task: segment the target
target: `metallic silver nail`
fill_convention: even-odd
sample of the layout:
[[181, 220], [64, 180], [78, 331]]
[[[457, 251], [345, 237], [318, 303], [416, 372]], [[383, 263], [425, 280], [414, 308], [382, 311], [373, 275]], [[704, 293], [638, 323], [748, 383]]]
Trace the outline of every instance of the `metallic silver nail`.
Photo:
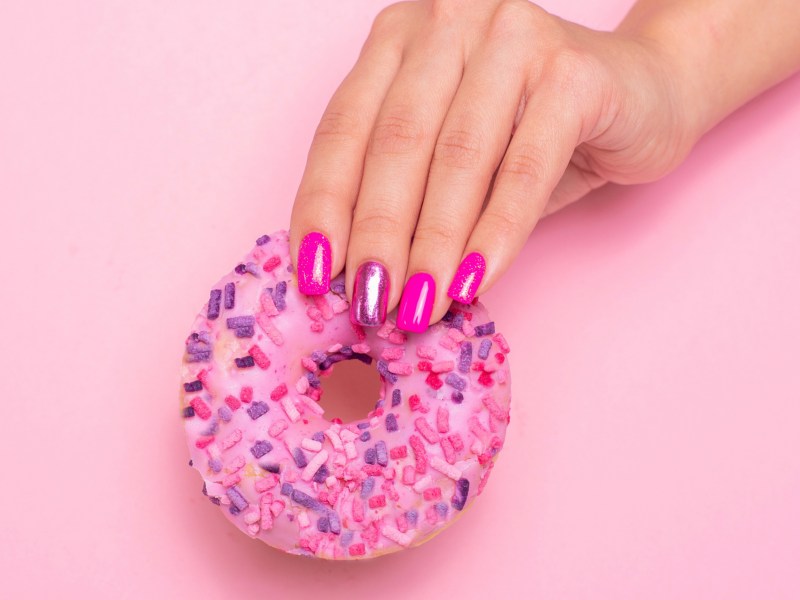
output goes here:
[[390, 284], [388, 271], [381, 263], [374, 261], [368, 261], [361, 264], [356, 272], [353, 293], [353, 299], [350, 310], [350, 318], [352, 322], [364, 326], [378, 326], [384, 323], [386, 319], [386, 313]]

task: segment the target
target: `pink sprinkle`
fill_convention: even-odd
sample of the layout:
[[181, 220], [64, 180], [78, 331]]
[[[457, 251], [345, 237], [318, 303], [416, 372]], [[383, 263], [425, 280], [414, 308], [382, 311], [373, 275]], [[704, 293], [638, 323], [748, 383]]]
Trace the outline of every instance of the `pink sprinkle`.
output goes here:
[[211, 411], [207, 404], [199, 397], [195, 397], [190, 401], [190, 405], [191, 405], [195, 412], [200, 418], [204, 420], [208, 420], [211, 416]]
[[411, 411], [419, 411], [424, 413], [428, 412], [427, 408], [422, 406], [422, 402], [420, 398], [417, 394], [412, 394], [408, 400]]
[[365, 343], [359, 343], [351, 346], [352, 350], [357, 353], [366, 354], [370, 353], [370, 346]]
[[488, 433], [485, 427], [481, 424], [476, 415], [472, 415], [468, 421], [470, 430], [477, 438], [481, 438], [484, 434]]
[[400, 331], [394, 331], [388, 335], [388, 341], [391, 343], [401, 345], [405, 344], [407, 340], [407, 335]]
[[390, 449], [390, 458], [396, 460], [404, 458], [407, 456], [407, 446], [403, 445], [404, 446], [397, 446]]
[[413, 371], [413, 367], [410, 363], [397, 361], [393, 361], [388, 364], [388, 368], [389, 372], [399, 375], [411, 375]]
[[386, 500], [385, 495], [379, 495], [373, 496], [369, 498], [369, 507], [373, 509], [386, 506]]
[[501, 370], [496, 372], [496, 376], [498, 383], [503, 384], [505, 384], [507, 379], [506, 371], [505, 370]]
[[195, 442], [195, 446], [200, 449], [204, 449], [205, 448], [214, 441], [215, 437], [213, 436], [202, 437], [198, 438]]
[[444, 406], [440, 406], [437, 411], [437, 429], [439, 433], [447, 433], [449, 430], [449, 410]]
[[246, 462], [242, 455], [238, 455], [227, 465], [227, 469], [231, 472], [235, 472], [239, 470], [245, 466]]
[[348, 310], [350, 304], [346, 300], [342, 299], [338, 299], [333, 302], [332, 307], [334, 313], [339, 314]]
[[271, 494], [264, 494], [260, 499], [261, 529], [266, 530], [271, 529], [274, 523], [271, 512], [272, 496]]
[[279, 256], [275, 255], [267, 260], [263, 265], [263, 270], [266, 272], [270, 272], [276, 268], [280, 264], [281, 260]]
[[482, 401], [484, 405], [489, 411], [492, 416], [501, 421], [504, 421], [507, 417], [507, 413], [499, 407], [491, 394], [487, 394], [482, 397]]
[[382, 485], [381, 484], [381, 489], [388, 495], [391, 500], [395, 502], [399, 500], [399, 495], [394, 486], [394, 483], [391, 481], [384, 481]]
[[375, 332], [377, 336], [383, 339], [388, 339], [389, 335], [395, 329], [395, 324], [390, 320], [386, 320], [382, 326]]
[[272, 342], [278, 346], [282, 346], [284, 341], [282, 335], [272, 323], [270, 318], [263, 312], [259, 312], [256, 316], [256, 320], [259, 325], [264, 331]]
[[275, 474], [269, 473], [263, 477], [256, 480], [255, 484], [255, 488], [257, 492], [262, 493], [274, 488], [278, 484], [279, 478]]
[[221, 442], [221, 446], [223, 450], [227, 450], [237, 444], [242, 438], [242, 433], [240, 429], [235, 429]]
[[454, 361], [450, 360], [445, 361], [440, 361], [432, 364], [431, 371], [435, 373], [443, 373], [452, 371], [454, 368]]
[[209, 387], [208, 382], [208, 373], [206, 369], [202, 369], [196, 376], [198, 380], [200, 380], [203, 385], [204, 389]]
[[[439, 341], [439, 345], [449, 350], [454, 350], [459, 346], [450, 336], [444, 336]], [[453, 331], [452, 329], [449, 331]]]
[[298, 393], [303, 394], [308, 390], [310, 384], [309, 384], [308, 380], [305, 376], [301, 376], [297, 381], [295, 385], [295, 388]]
[[498, 345], [504, 353], [510, 352], [510, 348], [507, 342], [504, 337], [501, 333], [496, 333], [492, 338]]
[[288, 391], [287, 387], [285, 383], [282, 383], [276, 387], [272, 390], [270, 394], [270, 398], [274, 401], [276, 401], [287, 395]]
[[275, 438], [280, 436], [288, 427], [288, 423], [283, 420], [278, 420], [273, 423], [269, 428], [268, 432], [270, 436]]
[[435, 347], [430, 346], [426, 345], [419, 345], [417, 348], [417, 356], [420, 358], [432, 360], [436, 358], [437, 351]]
[[424, 438], [431, 444], [438, 443], [439, 439], [438, 435], [430, 426], [423, 416], [418, 418], [414, 420], [415, 427]]
[[252, 387], [248, 386], [243, 386], [241, 389], [240, 396], [242, 403], [251, 403], [253, 396], [253, 391]]
[[459, 343], [465, 339], [465, 335], [462, 332], [455, 328], [450, 328], [447, 333], [448, 337], [452, 339], [454, 342]]
[[494, 462], [490, 462], [488, 467], [480, 481], [477, 492], [478, 496], [482, 492], [487, 482], [492, 469], [495, 463]]
[[432, 364], [430, 361], [426, 360], [422, 360], [418, 361], [417, 366], [418, 370], [422, 372], [428, 372], [432, 371]]
[[332, 320], [334, 312], [333, 311], [325, 296], [326, 295], [316, 295], [312, 296], [317, 308], [320, 310], [324, 320]]
[[383, 470], [383, 474], [384, 478], [387, 482], [392, 481], [395, 477], [395, 469], [392, 467], [388, 467]]
[[438, 522], [439, 517], [434, 505], [432, 505], [427, 508], [426, 513], [426, 521], [429, 523], [434, 524]]
[[431, 372], [425, 379], [426, 384], [435, 390], [440, 389], [443, 385], [442, 381], [436, 373]]
[[329, 354], [332, 354], [340, 351], [343, 346], [341, 343], [336, 343], [328, 347], [326, 352]]
[[275, 500], [270, 506], [270, 512], [274, 517], [278, 517], [281, 514], [285, 507], [285, 502], [281, 500]]
[[355, 333], [359, 341], [363, 341], [366, 339], [366, 335], [363, 328], [359, 325], [351, 322], [351, 327]]
[[239, 399], [232, 395], [228, 395], [225, 399], [225, 402], [231, 410], [237, 410], [241, 405]]
[[469, 320], [465, 320], [462, 324], [462, 330], [466, 337], [471, 337], [474, 335], [475, 329]]
[[423, 498], [428, 501], [437, 499], [441, 498], [441, 488], [437, 487], [433, 487], [423, 490]]
[[393, 361], [401, 359], [403, 357], [405, 349], [402, 347], [386, 347], [381, 354], [381, 359], [388, 361]]
[[492, 378], [490, 373], [486, 372], [482, 372], [478, 378], [478, 382], [482, 385], [486, 387], [490, 387], [494, 384], [494, 380]]
[[250, 356], [254, 358], [255, 363], [263, 370], [267, 369], [271, 364], [269, 359], [259, 346], [254, 345], [249, 348], [248, 352]]
[[458, 452], [462, 451], [464, 447], [463, 441], [459, 433], [455, 433], [447, 437], [452, 444], [454, 451]]
[[364, 505], [362, 501], [358, 497], [354, 497], [353, 500], [352, 512], [353, 518], [356, 522], [362, 522], [364, 518]]
[[273, 299], [271, 295], [265, 291], [260, 297], [260, 301], [262, 309], [266, 315], [270, 317], [279, 315], [279, 312], [274, 303]]
[[307, 316], [314, 321], [318, 321], [322, 320], [322, 315], [321, 311], [317, 308], [312, 306], [309, 306], [306, 311]]
[[411, 435], [409, 438], [409, 442], [412, 448], [414, 454], [416, 466], [415, 467], [417, 473], [425, 473], [427, 469], [427, 454], [420, 438], [415, 435]]
[[351, 556], [363, 556], [365, 553], [365, 545], [362, 543], [357, 543], [349, 546], [348, 551]]
[[310, 330], [315, 333], [319, 333], [323, 331], [324, 329], [324, 324], [321, 322], [312, 322], [310, 326]]
[[397, 528], [401, 533], [405, 533], [408, 529], [408, 521], [404, 513], [402, 513], [396, 518]]
[[407, 485], [413, 485], [415, 481], [415, 470], [413, 466], [408, 465], [403, 467], [402, 482]]
[[236, 473], [234, 473], [227, 476], [223, 479], [222, 484], [225, 488], [229, 488], [237, 484], [241, 481], [241, 477]]
[[367, 475], [371, 475], [376, 476], [382, 474], [382, 468], [380, 465], [366, 464], [361, 468]]
[[443, 437], [441, 440], [441, 445], [445, 459], [449, 464], [454, 464], [455, 460], [455, 454], [452, 442], [449, 438]]
[[301, 360], [301, 365], [307, 370], [312, 372], [317, 373], [319, 369], [317, 364], [309, 357], [303, 357]]

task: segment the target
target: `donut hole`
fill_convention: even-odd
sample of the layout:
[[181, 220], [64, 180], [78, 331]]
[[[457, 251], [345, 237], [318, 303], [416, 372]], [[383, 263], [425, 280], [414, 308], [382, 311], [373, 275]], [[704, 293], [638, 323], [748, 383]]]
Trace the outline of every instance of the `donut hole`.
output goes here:
[[373, 410], [380, 397], [381, 383], [380, 378], [374, 366], [369, 366], [358, 360], [346, 360], [333, 365], [330, 370], [330, 374], [325, 376], [321, 380], [322, 394], [319, 403], [325, 411], [324, 416], [328, 421], [338, 417], [344, 423], [349, 423], [364, 420], [369, 412]]

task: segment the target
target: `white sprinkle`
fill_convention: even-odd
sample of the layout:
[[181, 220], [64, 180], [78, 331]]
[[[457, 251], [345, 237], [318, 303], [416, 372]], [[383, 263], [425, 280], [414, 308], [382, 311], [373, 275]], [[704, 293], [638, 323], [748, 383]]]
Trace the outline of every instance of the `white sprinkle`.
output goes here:
[[310, 521], [308, 515], [306, 511], [303, 511], [298, 514], [297, 519], [298, 522], [302, 528], [306, 528], [310, 525]]
[[326, 461], [328, 457], [328, 452], [325, 450], [321, 450], [320, 452], [313, 456], [304, 469], [301, 476], [304, 481], [310, 481], [318, 470]]
[[326, 486], [330, 488], [336, 485], [337, 480], [335, 476], [334, 475], [330, 475], [325, 479]]
[[412, 488], [418, 493], [421, 493], [431, 485], [432, 479], [431, 475], [426, 475], [415, 483]]
[[355, 433], [348, 429], [342, 429], [339, 435], [344, 442], [352, 442], [358, 437]]
[[461, 477], [461, 471], [448, 463], [437, 456], [430, 457], [430, 466], [453, 480], [458, 481]]
[[408, 546], [411, 541], [411, 537], [390, 526], [385, 526], [382, 530], [382, 534], [386, 537], [393, 541], [402, 546]]
[[343, 451], [344, 449], [341, 439], [336, 431], [331, 427], [324, 432], [325, 434], [331, 442], [335, 450], [339, 451]]
[[281, 400], [281, 404], [287, 416], [292, 422], [296, 422], [299, 418], [300, 414], [295, 405], [292, 399], [288, 396], [284, 396]]
[[354, 443], [352, 441], [344, 444], [345, 454], [348, 459], [355, 459], [357, 456], [357, 451]]
[[322, 445], [319, 441], [309, 438], [304, 438], [301, 442], [301, 446], [302, 448], [311, 452], [318, 452], [322, 449]]

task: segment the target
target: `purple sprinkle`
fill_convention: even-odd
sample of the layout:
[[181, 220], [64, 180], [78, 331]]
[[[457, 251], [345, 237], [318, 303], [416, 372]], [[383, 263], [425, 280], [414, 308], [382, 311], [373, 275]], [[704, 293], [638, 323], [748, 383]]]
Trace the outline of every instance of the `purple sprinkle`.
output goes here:
[[333, 279], [330, 284], [330, 290], [335, 293], [341, 295], [345, 295], [346, 291], [345, 286], [344, 277], [341, 275]]
[[209, 497], [209, 500], [214, 504], [218, 506], [220, 506], [221, 502], [219, 498], [217, 497]]
[[316, 472], [313, 477], [313, 481], [317, 483], [324, 483], [327, 478], [330, 474], [328, 467], [324, 464], [319, 467], [319, 468]]
[[225, 422], [229, 422], [232, 417], [232, 412], [227, 405], [224, 405], [219, 408], [218, 413], [221, 419]]
[[267, 463], [265, 464], [260, 464], [259, 466], [266, 471], [271, 473], [278, 474], [280, 473], [280, 465], [276, 463]]
[[281, 281], [277, 283], [273, 297], [274, 303], [276, 308], [279, 312], [284, 310], [286, 307], [286, 301], [285, 297], [287, 289], [287, 281]]
[[492, 343], [492, 341], [488, 339], [481, 341], [478, 352], [478, 357], [483, 360], [488, 358]]
[[298, 447], [293, 450], [293, 458], [295, 462], [297, 467], [302, 469], [308, 465], [308, 461], [306, 456], [301, 448]]
[[370, 496], [374, 488], [375, 482], [375, 477], [370, 476], [363, 481], [360, 496], [363, 500]]
[[312, 352], [311, 357], [310, 357], [312, 361], [318, 364], [323, 361], [327, 357], [326, 353], [320, 350], [316, 350]]
[[495, 323], [490, 321], [484, 324], [479, 325], [475, 327], [475, 336], [481, 337], [482, 336], [490, 335], [495, 333]]
[[245, 266], [245, 270], [252, 275], [253, 275], [257, 277], [259, 276], [258, 268], [255, 262], [247, 262]]
[[241, 511], [247, 508], [248, 504], [246, 500], [235, 486], [227, 488], [226, 493], [232, 504], [234, 506]]
[[235, 284], [232, 282], [230, 282], [225, 285], [224, 290], [224, 307], [227, 309], [233, 309], [235, 302]]
[[292, 491], [291, 497], [294, 502], [303, 506], [310, 509], [317, 510], [321, 508], [321, 506], [319, 502], [309, 495], [296, 489]]
[[368, 464], [375, 465], [377, 458], [377, 454], [375, 448], [371, 447], [365, 451], [365, 462]]
[[380, 399], [376, 402], [375, 407], [376, 408], [381, 408], [384, 406], [385, 402], [385, 400], [384, 399]]
[[451, 322], [450, 321], [449, 327], [461, 330], [463, 325], [464, 317], [462, 313], [457, 313]]
[[453, 391], [451, 395], [451, 400], [455, 403], [460, 405], [463, 401], [464, 397], [462, 393], [458, 391]]
[[334, 511], [330, 511], [328, 517], [330, 528], [331, 533], [337, 534], [337, 535], [341, 533], [341, 523], [338, 514]]
[[250, 451], [255, 458], [257, 459], [262, 457], [271, 451], [274, 448], [270, 442], [263, 440], [258, 440], [250, 449]]
[[266, 402], [255, 401], [248, 407], [247, 412], [253, 421], [254, 420], [258, 419], [269, 411], [269, 407]]
[[340, 542], [340, 546], [344, 547], [348, 547], [351, 543], [355, 533], [351, 530], [349, 530], [341, 535]]
[[452, 387], [461, 392], [465, 391], [467, 380], [459, 376], [452, 372], [449, 372], [445, 378], [445, 382]]
[[321, 443], [323, 443], [325, 438], [324, 433], [320, 431], [321, 432], [317, 432], [312, 435], [312, 439]]
[[414, 527], [417, 523], [418, 517], [418, 513], [416, 509], [411, 509], [405, 513], [406, 519], [410, 526]]
[[207, 487], [206, 483], [204, 482], [201, 490], [203, 495], [208, 496]]
[[392, 397], [391, 406], [393, 407], [398, 406], [401, 402], [401, 393], [399, 389], [394, 389], [392, 392]]
[[373, 360], [372, 357], [366, 354], [358, 353], [354, 353], [352, 357], [353, 358], [367, 365], [371, 365]]
[[222, 469], [222, 464], [221, 460], [215, 458], [210, 460], [208, 464], [210, 469], [215, 473], [219, 473]]
[[391, 384], [395, 384], [397, 381], [397, 376], [388, 370], [388, 364], [382, 360], [377, 360], [377, 369], [379, 373], [384, 379], [389, 381]]
[[183, 409], [182, 414], [183, 418], [190, 418], [194, 416], [195, 414], [194, 408], [192, 406], [188, 406]]
[[352, 357], [353, 353], [351, 346], [344, 346], [339, 350], [339, 354], [340, 353], [346, 357]]
[[361, 422], [357, 424], [357, 428], [361, 430], [363, 430], [369, 428], [369, 422]]
[[320, 532], [327, 533], [329, 530], [329, 521], [327, 516], [323, 516], [318, 519], [317, 524], [317, 528]]
[[388, 456], [387, 447], [385, 442], [381, 440], [376, 443], [377, 462], [380, 466], [384, 466], [384, 467], [388, 465]]
[[253, 356], [247, 356], [240, 358], [235, 358], [235, 363], [238, 368], [249, 368], [254, 366], [255, 362]]
[[452, 505], [455, 509], [461, 511], [464, 507], [468, 496], [470, 485], [469, 480], [465, 478], [460, 478], [456, 484], [455, 492], [451, 500]]
[[472, 343], [468, 341], [461, 342], [458, 368], [460, 372], [464, 373], [468, 373], [472, 358], [473, 347]]
[[206, 352], [200, 352], [188, 355], [187, 362], [204, 362], [210, 359], [211, 355], [210, 351]]
[[220, 307], [222, 292], [220, 289], [211, 289], [210, 296], [208, 304], [207, 317], [208, 319], [213, 320], [219, 317], [220, 311]]
[[364, 431], [359, 438], [361, 442], [366, 442], [370, 440], [371, 439], [371, 435], [369, 431]]
[[293, 273], [294, 271], [294, 265], [290, 263], [286, 267], [286, 271], [289, 273]]
[[209, 436], [214, 435], [217, 433], [219, 425], [218, 420], [215, 416], [205, 430], [201, 431], [201, 435], [205, 436]]
[[281, 489], [280, 491], [281, 495], [289, 496], [292, 495], [293, 491], [293, 486], [289, 483], [284, 483], [281, 485]]
[[255, 317], [251, 315], [242, 315], [244, 316], [231, 317], [226, 319], [226, 325], [228, 329], [237, 329], [242, 327], [251, 326], [255, 325]]
[[241, 263], [235, 267], [235, 271], [236, 273], [241, 275], [245, 273], [246, 272], [246, 268], [245, 264]]
[[388, 413], [385, 419], [385, 427], [388, 432], [393, 432], [398, 431], [399, 428], [396, 417], [393, 413]]
[[235, 516], [236, 515], [238, 515], [241, 511], [234, 505], [230, 505], [228, 509], [231, 514]]
[[191, 468], [193, 465], [193, 461], [191, 458], [188, 463], [188, 464]]
[[443, 502], [438, 502], [435, 504], [435, 508], [440, 517], [444, 517], [447, 515], [448, 509], [447, 505]]
[[196, 380], [188, 383], [184, 383], [184, 390], [187, 392], [194, 392], [202, 390], [202, 381]]
[[256, 239], [256, 244], [260, 246], [267, 244], [270, 240], [270, 236], [265, 234]]
[[317, 388], [320, 387], [321, 383], [317, 375], [310, 371], [306, 373], [306, 378], [308, 379], [310, 386]]
[[210, 352], [211, 348], [207, 342], [201, 341], [192, 341], [187, 344], [187, 352], [193, 354], [205, 352]]
[[236, 331], [236, 337], [241, 338], [249, 338], [255, 336], [255, 331], [254, 326], [250, 325], [252, 326], [247, 326], [236, 328], [235, 333]]
[[442, 318], [442, 321], [447, 322], [449, 322], [448, 323], [452, 321], [455, 315], [449, 309]]

